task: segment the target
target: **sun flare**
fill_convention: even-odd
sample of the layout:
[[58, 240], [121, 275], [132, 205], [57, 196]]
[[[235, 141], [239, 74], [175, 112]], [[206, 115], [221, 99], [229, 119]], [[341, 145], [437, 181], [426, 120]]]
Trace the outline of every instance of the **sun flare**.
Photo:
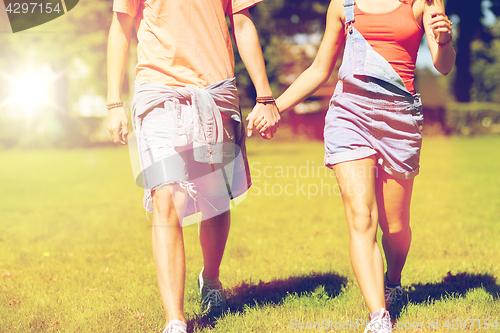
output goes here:
[[19, 102], [23, 104], [28, 108], [32, 108], [42, 103], [47, 103], [48, 99], [46, 95], [47, 91], [47, 87], [50, 81], [37, 76], [31, 73], [30, 73], [20, 78], [13, 79], [13, 91], [12, 98], [14, 102]]
[[6, 106], [11, 110], [11, 114], [13, 109], [18, 116], [32, 116], [42, 110], [44, 106], [53, 105], [53, 102], [50, 98], [51, 94], [52, 84], [56, 76], [51, 72], [46, 71], [36, 72], [30, 70], [21, 75], [14, 77], [5, 75], [9, 93], [8, 92], [7, 99], [0, 106]]

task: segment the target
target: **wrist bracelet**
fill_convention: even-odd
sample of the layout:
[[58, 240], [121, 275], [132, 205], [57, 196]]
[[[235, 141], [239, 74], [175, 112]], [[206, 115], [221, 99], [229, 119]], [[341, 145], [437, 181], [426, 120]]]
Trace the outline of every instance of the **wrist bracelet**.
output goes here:
[[107, 110], [110, 110], [115, 108], [122, 107], [124, 104], [124, 102], [118, 102], [116, 103], [111, 103], [106, 105]]
[[257, 103], [267, 104], [270, 103], [275, 103], [275, 100], [273, 96], [265, 96], [263, 97], [257, 97], [256, 100]]
[[447, 46], [451, 43], [452, 39], [452, 38], [451, 34], [450, 37], [448, 41], [444, 43], [441, 43], [438, 39], [437, 40], [435, 36], [433, 36], [434, 41], [438, 44], [438, 46], [442, 48], [442, 47], [446, 47]]

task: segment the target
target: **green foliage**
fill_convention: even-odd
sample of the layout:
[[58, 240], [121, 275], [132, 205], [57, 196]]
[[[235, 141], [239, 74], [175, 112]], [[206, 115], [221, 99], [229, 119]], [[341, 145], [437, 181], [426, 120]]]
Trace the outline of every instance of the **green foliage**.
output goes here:
[[[326, 12], [329, 4], [327, 0], [315, 1], [291, 0], [293, 1], [277, 0], [273, 1], [264, 1], [251, 8], [252, 18], [258, 32], [265, 59], [267, 74], [275, 97], [283, 92], [290, 83], [286, 76], [293, 74], [299, 75], [314, 59], [296, 44], [291, 37], [297, 34], [323, 33], [326, 22]], [[238, 55], [237, 55], [235, 74], [238, 80], [238, 84], [243, 101], [243, 106], [251, 106], [255, 97], [251, 82]]]
[[500, 104], [483, 102], [472, 102], [470, 103], [447, 103], [445, 111], [445, 125], [451, 133], [457, 134], [470, 135], [487, 134], [491, 133], [500, 134]]
[[323, 32], [326, 24], [326, 14], [330, 1], [325, 0], [315, 1], [293, 0], [286, 1], [282, 0], [265, 1], [256, 6], [254, 11], [255, 15], [254, 21], [258, 28], [258, 30], [262, 37], [267, 39], [269, 35], [288, 36], [292, 36], [298, 33], [304, 33]]
[[500, 23], [497, 22], [495, 25], [490, 28], [492, 39], [488, 41], [485, 41], [480, 39], [474, 40], [471, 44], [471, 74], [474, 79], [471, 89], [471, 96], [474, 101], [500, 102]]
[[[492, 32], [491, 28], [483, 25], [481, 20], [484, 18], [483, 7], [488, 7], [494, 15], [500, 16], [500, 1], [496, 0], [491, 1], [487, 0], [464, 1], [460, 0], [448, 0], [446, 3], [446, 11], [448, 15], [456, 15], [459, 17], [458, 32], [458, 37], [455, 44], [457, 51], [455, 80], [453, 85], [455, 98], [457, 101], [466, 102], [473, 100], [475, 89], [475, 97], [478, 98], [478, 89], [486, 88], [488, 94], [492, 86], [491, 82], [482, 85], [483, 79], [487, 78], [487, 70], [478, 70], [478, 66], [485, 65], [481, 64], [476, 65], [473, 53], [473, 42], [477, 40], [481, 43], [486, 43], [490, 47], [490, 43], [492, 39], [496, 38]], [[494, 52], [492, 50], [486, 52]]]

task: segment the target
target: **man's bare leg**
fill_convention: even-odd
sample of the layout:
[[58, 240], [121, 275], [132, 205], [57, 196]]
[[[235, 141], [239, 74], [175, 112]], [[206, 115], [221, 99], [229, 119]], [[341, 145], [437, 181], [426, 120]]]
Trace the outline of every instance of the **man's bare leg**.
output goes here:
[[184, 310], [185, 264], [185, 256], [182, 227], [179, 221], [182, 221], [185, 211], [188, 194], [179, 184], [170, 185], [163, 189], [156, 190], [153, 195], [153, 212], [152, 243], [153, 253], [161, 299], [167, 323], [175, 319], [185, 322]]

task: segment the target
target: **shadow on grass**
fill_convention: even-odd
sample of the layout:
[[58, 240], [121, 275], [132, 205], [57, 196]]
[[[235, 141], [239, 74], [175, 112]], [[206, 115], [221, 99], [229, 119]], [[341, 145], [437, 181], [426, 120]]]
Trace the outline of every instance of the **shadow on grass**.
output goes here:
[[438, 283], [416, 284], [411, 285], [409, 292], [406, 293], [405, 298], [400, 304], [396, 304], [391, 309], [391, 316], [395, 319], [399, 318], [403, 308], [408, 304], [418, 304], [436, 301], [448, 296], [459, 297], [464, 297], [470, 291], [477, 288], [484, 288], [496, 300], [500, 298], [500, 287], [496, 284], [494, 276], [487, 274], [473, 274], [464, 272], [454, 275], [449, 272], [443, 277], [442, 282]]
[[[279, 279], [268, 282], [261, 281], [257, 284], [243, 282], [231, 289], [225, 291], [227, 307], [226, 313], [232, 314], [241, 312], [248, 307], [256, 307], [268, 304], [282, 304], [285, 298], [291, 294], [295, 294], [299, 296], [308, 295], [315, 291], [318, 287], [322, 286], [329, 297], [335, 297], [339, 295], [342, 289], [347, 283], [347, 278], [334, 273], [318, 273], [314, 274], [301, 276], [294, 276], [284, 279]], [[193, 332], [196, 329], [202, 329], [208, 327], [214, 327], [219, 317], [196, 317], [188, 322], [189, 332]]]

